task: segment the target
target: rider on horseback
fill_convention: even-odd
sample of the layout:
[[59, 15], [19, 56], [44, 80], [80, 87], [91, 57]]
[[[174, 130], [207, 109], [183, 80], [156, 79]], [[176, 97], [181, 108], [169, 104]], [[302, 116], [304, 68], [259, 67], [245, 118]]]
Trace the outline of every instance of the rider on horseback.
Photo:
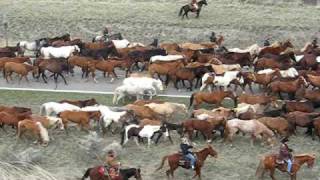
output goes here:
[[214, 33], [213, 31], [210, 37], [210, 42], [216, 43], [217, 39], [215, 35], [215, 31]]
[[186, 159], [190, 160], [192, 170], [193, 169], [195, 168], [196, 160], [192, 152], [188, 150], [193, 148], [193, 146], [191, 146], [187, 138], [183, 137], [185, 138], [180, 139], [182, 140], [182, 144], [181, 142], [180, 147], [183, 155]]
[[102, 33], [105, 40], [106, 41], [110, 40], [109, 39], [109, 29], [106, 25]]
[[119, 176], [120, 164], [121, 163], [116, 160], [116, 158], [117, 158], [114, 151], [113, 150], [109, 150], [111, 151], [108, 151], [108, 153], [106, 157], [105, 163], [108, 164], [105, 167], [106, 171], [105, 169], [105, 175], [108, 176], [109, 176], [113, 179], [115, 177]]
[[264, 40], [264, 46], [270, 46], [271, 45], [270, 40], [272, 38], [268, 37]]
[[312, 43], [313, 48], [317, 48], [318, 46], [317, 42], [318, 38], [316, 37], [315, 37], [312, 42], [311, 45]]
[[191, 9], [194, 11], [198, 10], [199, 6], [198, 8], [197, 0], [192, 0], [191, 3]]
[[292, 155], [291, 153], [293, 150], [289, 148], [287, 144], [285, 143], [289, 141], [287, 137], [283, 138], [280, 142], [281, 142], [278, 158], [277, 160], [278, 162], [276, 163], [281, 164], [283, 164], [285, 160], [287, 163], [287, 170], [291, 175], [292, 161]]

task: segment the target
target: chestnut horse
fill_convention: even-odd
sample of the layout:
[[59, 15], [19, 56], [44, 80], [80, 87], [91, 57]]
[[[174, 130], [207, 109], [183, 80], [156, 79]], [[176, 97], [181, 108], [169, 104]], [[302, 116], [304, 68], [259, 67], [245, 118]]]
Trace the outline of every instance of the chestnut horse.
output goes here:
[[8, 75], [10, 78], [12, 82], [12, 74], [13, 72], [19, 75], [20, 75], [19, 81], [19, 85], [23, 77], [25, 78], [28, 83], [29, 81], [27, 77], [30, 71], [32, 71], [33, 76], [38, 73], [38, 68], [34, 66], [28, 64], [12, 62], [8, 62], [4, 64], [3, 75], [8, 83], [9, 83], [8, 79]]
[[0, 58], [0, 70], [2, 70], [7, 62], [23, 63], [26, 63], [24, 62], [31, 64], [31, 62], [30, 57], [11, 57], [13, 58], [6, 57], [2, 57], [4, 58]]
[[92, 98], [91, 99], [83, 100], [62, 100], [57, 103], [67, 103], [77, 106], [81, 108], [88, 106], [93, 106], [97, 104], [98, 104], [96, 100], [97, 99]]
[[3, 129], [4, 125], [8, 125], [16, 128], [18, 126], [18, 122], [22, 120], [30, 117], [31, 113], [30, 111], [24, 112], [25, 113], [20, 113], [12, 114], [5, 111], [1, 111], [3, 112], [0, 112], [0, 126], [3, 130], [5, 129]]
[[315, 118], [313, 121], [314, 130], [313, 137], [313, 141], [315, 139], [314, 135], [317, 135], [319, 138], [320, 141], [320, 118]]
[[234, 101], [236, 105], [236, 96], [234, 92], [230, 91], [222, 91], [218, 90], [220, 91], [206, 92], [198, 92], [194, 93], [191, 95], [189, 109], [191, 108], [192, 104], [194, 104], [194, 109], [197, 109], [199, 105], [203, 103], [204, 102], [211, 104], [216, 104], [219, 106], [221, 106], [221, 104], [224, 98], [228, 97], [234, 100]]
[[[169, 165], [169, 169], [166, 172], [168, 178], [169, 178], [171, 174], [171, 177], [174, 178], [174, 172], [179, 166], [186, 169], [190, 169], [190, 166], [186, 166], [185, 164], [181, 165], [179, 161], [184, 160], [184, 158], [182, 154], [180, 153], [173, 153], [175, 154], [168, 155], [163, 157], [161, 163], [160, 167], [155, 170], [157, 171], [163, 168], [165, 161], [167, 160]], [[217, 152], [212, 146], [208, 144], [207, 147], [197, 152], [194, 152], [197, 158], [196, 164], [195, 167], [195, 174], [193, 177], [194, 179], [197, 175], [200, 180], [201, 178], [201, 169], [204, 164], [204, 162], [207, 158], [209, 155], [216, 158], [218, 157], [218, 153]]]
[[258, 57], [262, 57], [263, 55], [268, 54], [280, 55], [280, 53], [284, 51], [288, 48], [293, 48], [293, 44], [289, 41], [291, 40], [286, 40], [286, 41], [282, 43], [281, 41], [279, 45], [280, 46], [268, 46], [261, 49], [259, 53]]
[[207, 141], [209, 144], [212, 140], [212, 133], [214, 129], [214, 127], [209, 121], [203, 120], [193, 119], [189, 119], [184, 121], [183, 121], [181, 125], [182, 125], [183, 129], [183, 134], [187, 133], [189, 137], [190, 140], [192, 140], [192, 137], [194, 130], [199, 131], [200, 131]]
[[301, 86], [303, 86], [307, 87], [308, 84], [304, 77], [300, 76], [295, 80], [291, 80], [287, 81], [283, 80], [284, 81], [278, 80], [274, 81], [270, 83], [268, 87], [270, 88], [269, 90], [269, 94], [272, 93], [278, 93], [280, 98], [283, 99], [281, 95], [281, 92], [284, 92], [289, 94], [289, 98], [292, 99], [293, 99], [294, 95]]
[[18, 139], [20, 139], [23, 133], [28, 130], [28, 131], [32, 131], [31, 132], [34, 136], [38, 137], [37, 143], [39, 143], [44, 146], [47, 146], [49, 142], [49, 137], [47, 129], [41, 124], [41, 122], [34, 121], [29, 119], [25, 119], [21, 121], [19, 121], [17, 131], [18, 132], [17, 135]]
[[58, 118], [59, 116], [61, 118], [64, 125], [64, 127], [67, 133], [67, 126], [69, 121], [75, 123], [80, 124], [78, 125], [82, 128], [80, 129], [84, 129], [88, 131], [90, 127], [89, 128], [90, 119], [94, 119], [95, 121], [99, 121], [100, 119], [101, 114], [100, 111], [93, 111], [89, 112], [83, 111], [70, 111], [66, 110], [68, 111], [64, 111], [58, 114]]
[[[262, 179], [266, 171], [270, 171], [270, 177], [274, 180], [275, 180], [274, 174], [276, 169], [277, 169], [283, 172], [287, 172], [287, 165], [285, 164], [279, 164], [276, 162], [278, 154], [271, 154], [265, 156], [261, 158], [259, 165], [256, 171], [256, 176], [260, 179]], [[316, 157], [315, 154], [302, 154], [298, 155], [294, 155], [293, 158], [292, 170], [291, 168], [292, 175], [290, 175], [290, 179], [292, 180], [296, 180], [297, 173], [302, 165], [306, 163], [309, 168], [312, 168]]]

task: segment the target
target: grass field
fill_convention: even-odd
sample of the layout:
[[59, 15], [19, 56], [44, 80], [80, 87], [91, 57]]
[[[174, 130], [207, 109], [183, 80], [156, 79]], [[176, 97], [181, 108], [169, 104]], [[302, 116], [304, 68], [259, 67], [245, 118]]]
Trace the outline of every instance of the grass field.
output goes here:
[[[9, 34], [10, 42], [13, 44], [20, 40], [32, 40], [37, 38], [60, 35], [69, 32], [74, 37], [79, 37], [89, 40], [94, 36], [100, 33], [102, 29], [105, 25], [109, 25], [112, 32], [122, 32], [125, 37], [131, 41], [137, 41], [146, 43], [150, 43], [153, 38], [159, 38], [161, 42], [173, 41], [177, 42], [190, 41], [207, 41], [212, 30], [218, 33], [222, 33], [225, 37], [227, 47], [245, 47], [254, 43], [260, 43], [265, 36], [270, 35], [276, 40], [291, 38], [296, 46], [300, 47], [318, 33], [320, 20], [318, 17], [319, 7], [315, 6], [303, 6], [300, 0], [288, 1], [289, 0], [277, 1], [270, 0], [262, 1], [247, 0], [244, 4], [240, 4], [237, 0], [208, 0], [209, 5], [204, 8], [200, 19], [194, 19], [194, 15], [188, 20], [182, 20], [177, 16], [180, 7], [188, 2], [187, 0], [169, 0], [165, 1], [161, 0], [110, 0], [106, 1], [100, 0], [30, 0], [26, 1], [18, 0], [0, 0], [0, 22], [9, 22]], [[3, 38], [3, 27], [0, 27], [0, 34]]]
[[[31, 140], [24, 139], [17, 143], [14, 135], [14, 131], [7, 128], [9, 135], [0, 130], [0, 159], [3, 161], [30, 161], [40, 166], [54, 175], [57, 179], [66, 180], [76, 179], [82, 176], [86, 168], [101, 164], [99, 159], [97, 159], [95, 153], [102, 157], [110, 147], [118, 147], [112, 143], [121, 141], [118, 134], [113, 135], [109, 132], [105, 138], [93, 133], [88, 134], [73, 128], [68, 136], [63, 133], [52, 132], [51, 141], [49, 146], [45, 148], [33, 145]], [[243, 180], [253, 180], [255, 171], [258, 164], [258, 159], [264, 154], [276, 151], [267, 146], [263, 146], [257, 143], [254, 148], [250, 147], [249, 137], [237, 136], [234, 141], [234, 147], [223, 143], [219, 138], [212, 143], [219, 153], [219, 157], [215, 160], [211, 158], [207, 160], [203, 169], [203, 180], [232, 180], [236, 179]], [[144, 180], [165, 179], [165, 171], [153, 172], [158, 166], [162, 157], [167, 154], [177, 152], [179, 143], [178, 135], [174, 132], [173, 137], [176, 144], [172, 145], [167, 141], [162, 140], [158, 146], [153, 145], [148, 150], [146, 146], [138, 147], [133, 142], [129, 142], [124, 149], [118, 148], [119, 156], [124, 167], [141, 166]], [[102, 95], [67, 93], [51, 93], [20, 91], [0, 91], [0, 105], [14, 105], [31, 107], [34, 113], [38, 113], [40, 104], [50, 101], [57, 101], [63, 99], [82, 99], [94, 97], [102, 104], [111, 105], [111, 96]], [[319, 141], [312, 141], [310, 137], [305, 137], [301, 129], [298, 136], [291, 138], [289, 145], [294, 149], [296, 153], [314, 152], [319, 158]], [[299, 171], [298, 179], [309, 180], [318, 180], [320, 167], [316, 161], [315, 167], [311, 170], [304, 167]], [[191, 179], [192, 172], [187, 170], [180, 169], [176, 171], [176, 176], [175, 180], [186, 180]], [[161, 99], [174, 102], [188, 103], [188, 99], [180, 98], [161, 98]], [[195, 140], [198, 149], [205, 147], [203, 139]], [[185, 116], [178, 115], [174, 117], [177, 122], [183, 120]], [[288, 178], [285, 174], [275, 173], [281, 179], [286, 179]], [[223, 104], [229, 106], [228, 101]]]

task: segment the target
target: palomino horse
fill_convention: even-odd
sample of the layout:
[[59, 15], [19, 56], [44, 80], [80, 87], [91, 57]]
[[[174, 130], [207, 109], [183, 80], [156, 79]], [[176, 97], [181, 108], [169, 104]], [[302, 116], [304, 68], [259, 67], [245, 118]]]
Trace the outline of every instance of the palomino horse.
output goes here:
[[34, 66], [27, 64], [23, 63], [7, 62], [4, 67], [3, 72], [3, 74], [7, 82], [8, 83], [9, 83], [8, 79], [8, 75], [10, 78], [12, 82], [12, 74], [13, 72], [19, 75], [20, 75], [19, 81], [19, 85], [23, 77], [25, 78], [28, 83], [29, 81], [27, 77], [30, 71], [32, 71], [33, 76], [38, 73], [38, 68]]
[[[270, 177], [274, 180], [275, 180], [274, 174], [276, 169], [280, 170], [282, 172], [287, 172], [286, 163], [282, 164], [279, 164], [276, 162], [277, 158], [277, 154], [271, 154], [265, 156], [261, 158], [259, 165], [256, 171], [256, 176], [260, 179], [264, 178], [263, 177], [265, 172], [268, 171], [270, 172]], [[292, 180], [296, 180], [297, 173], [300, 169], [301, 165], [302, 166], [305, 162], [309, 168], [312, 168], [316, 157], [315, 154], [300, 154], [298, 155], [294, 155], [293, 158], [293, 162], [291, 171], [292, 175], [290, 175], [290, 179]]]
[[188, 15], [189, 12], [195, 12], [197, 14], [196, 17], [197, 18], [199, 18], [200, 13], [203, 5], [207, 5], [207, 1], [206, 0], [202, 0], [198, 2], [197, 3], [198, 9], [193, 9], [190, 4], [189, 4], [182, 6], [180, 10], [179, 15], [180, 17], [182, 14], [182, 19], [183, 19], [185, 15], [188, 19], [189, 18]]
[[[161, 170], [166, 160], [168, 160], [169, 168], [166, 172], [168, 178], [169, 178], [171, 174], [171, 177], [174, 178], [174, 172], [179, 166], [186, 169], [190, 169], [190, 165], [184, 163], [182, 166], [180, 163], [180, 161], [185, 159], [181, 153], [173, 153], [175, 154], [168, 155], [163, 157], [161, 163], [160, 167], [156, 169], [156, 171]], [[197, 175], [201, 180], [201, 169], [205, 161], [209, 155], [216, 158], [218, 157], [218, 155], [217, 151], [214, 150], [212, 146], [208, 144], [207, 147], [197, 152], [194, 152], [197, 158], [197, 161], [195, 167], [195, 174], [193, 177], [194, 179]]]
[[41, 122], [34, 121], [32, 120], [27, 119], [23, 120], [18, 123], [17, 134], [18, 139], [20, 138], [25, 131], [30, 131], [36, 136], [40, 138], [35, 142], [38, 142], [44, 146], [47, 146], [49, 142], [49, 137], [47, 129], [41, 124]]
[[200, 92], [194, 93], [191, 95], [189, 108], [191, 108], [192, 104], [194, 104], [194, 109], [197, 109], [199, 105], [203, 103], [204, 102], [211, 104], [216, 104], [219, 106], [221, 106], [221, 104], [224, 98], [228, 97], [235, 101], [236, 103], [236, 96], [234, 92], [230, 91], [214, 91], [212, 92]]
[[105, 175], [104, 170], [105, 172], [105, 167], [101, 166], [95, 166], [97, 167], [89, 168], [87, 169], [81, 180], [85, 180], [86, 178], [90, 177], [90, 180], [129, 180], [129, 178], [133, 177], [137, 179], [138, 180], [142, 180], [141, 172], [140, 168], [136, 168], [120, 169], [120, 176], [112, 179]]
[[167, 120], [171, 119], [174, 113], [182, 113], [187, 114], [188, 112], [187, 108], [185, 104], [174, 103], [168, 102], [166, 102], [161, 104], [155, 103], [151, 103], [144, 105], [150, 108], [157, 113], [165, 116]]

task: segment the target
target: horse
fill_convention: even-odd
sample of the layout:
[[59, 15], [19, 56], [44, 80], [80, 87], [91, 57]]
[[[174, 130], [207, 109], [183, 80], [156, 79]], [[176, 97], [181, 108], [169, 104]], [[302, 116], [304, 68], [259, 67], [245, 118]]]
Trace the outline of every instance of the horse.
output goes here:
[[233, 109], [223, 108], [225, 107], [218, 107], [220, 108], [216, 108], [210, 111], [211, 110], [201, 109], [193, 110], [191, 116], [192, 117], [194, 117], [200, 120], [216, 119], [218, 120], [231, 119], [235, 117], [235, 113]]
[[71, 41], [70, 35], [71, 34], [67, 33], [60, 36], [58, 36], [51, 38], [47, 38], [49, 46], [50, 44], [51, 46], [53, 42], [61, 40], [64, 41]]
[[40, 107], [40, 115], [44, 115], [49, 116], [53, 113], [58, 114], [61, 112], [68, 110], [71, 111], [79, 111], [80, 109], [79, 107], [71, 104], [66, 103], [48, 102], [43, 104]]
[[184, 61], [171, 61], [173, 62], [168, 62], [154, 63], [150, 64], [148, 68], [148, 72], [151, 77], [154, 77], [154, 74], [157, 74], [159, 79], [163, 82], [164, 82], [161, 78], [160, 76], [163, 75], [165, 75], [167, 78], [165, 82], [165, 85], [168, 86], [169, 80], [168, 75], [169, 77], [169, 73], [181, 68], [184, 67], [185, 63]]
[[5, 106], [0, 106], [0, 112], [4, 112], [3, 111], [10, 113], [10, 114], [23, 113], [30, 112], [28, 113], [32, 114], [32, 112], [30, 108], [20, 107], [15, 106], [11, 107]]
[[167, 62], [176, 61], [184, 58], [184, 56], [180, 55], [168, 55], [164, 56], [160, 55], [155, 55], [157, 56], [152, 56], [150, 59], [150, 63], [153, 63], [158, 61], [163, 62]]
[[49, 45], [48, 39], [44, 38], [42, 38], [31, 42], [25, 41], [21, 41], [17, 43], [17, 47], [22, 49], [21, 50], [20, 55], [22, 55], [23, 56], [26, 50], [31, 51], [32, 51], [36, 54], [37, 54], [39, 50], [43, 47], [45, 47]]
[[313, 135], [312, 133], [313, 137], [313, 140], [315, 140], [315, 137], [314, 137], [316, 134], [319, 138], [320, 141], [320, 118], [315, 118], [313, 121], [314, 131]]
[[188, 112], [187, 108], [185, 104], [173, 103], [167, 102], [165, 102], [161, 104], [155, 103], [151, 103], [144, 105], [150, 108], [155, 112], [164, 116], [167, 120], [172, 118], [173, 114], [176, 113], [180, 112], [185, 114], [189, 113]]
[[121, 135], [121, 143], [119, 143], [123, 146], [126, 144], [131, 137], [135, 137], [135, 141], [138, 147], [139, 145], [137, 137], [138, 138], [147, 138], [148, 142], [148, 148], [150, 148], [151, 140], [155, 135], [155, 134], [159, 134], [155, 142], [155, 144], [157, 144], [159, 139], [162, 135], [164, 132], [165, 134], [165, 136], [169, 137], [170, 141], [172, 142], [171, 138], [169, 135], [168, 130], [165, 126], [153, 125], [146, 125], [142, 127], [139, 127], [141, 126], [134, 124], [132, 124], [125, 127], [124, 130]]
[[[258, 59], [255, 63], [255, 71], [259, 71], [260, 70], [269, 68], [273, 69], [277, 68], [283, 70], [285, 70], [293, 66], [294, 65], [295, 58], [293, 53], [289, 53], [287, 54], [283, 54], [277, 55], [269, 54], [265, 56]], [[292, 61], [293, 59], [294, 61]]]
[[2, 111], [1, 113], [0, 111], [0, 126], [5, 132], [4, 127], [4, 125], [8, 125], [13, 127], [11, 128], [17, 128], [18, 124], [18, 122], [22, 120], [30, 117], [31, 113], [30, 111], [25, 112], [21, 113], [15, 113], [13, 114], [6, 111]]
[[[103, 72], [105, 78], [105, 74], [108, 73], [108, 77], [110, 73], [113, 76], [110, 82], [113, 82], [114, 80], [114, 79], [118, 78], [118, 77], [115, 72], [115, 68], [118, 67], [123, 67], [123, 64], [124, 62], [120, 60], [109, 59], [105, 61], [97, 61], [96, 63], [92, 63], [95, 65], [91, 66], [90, 67], [90, 62], [89, 64], [90, 70], [88, 71], [91, 71], [93, 79], [95, 79], [95, 73], [94, 75], [95, 70], [98, 70]], [[94, 81], [97, 82], [97, 80]]]
[[[251, 93], [253, 93], [252, 84], [253, 83], [259, 84], [261, 86], [266, 90], [267, 86], [271, 83], [273, 79], [279, 76], [279, 75], [278, 71], [274, 71], [271, 73], [260, 73], [260, 71], [258, 73], [254, 72], [242, 72], [242, 77], [244, 78], [244, 82], [243, 84], [244, 90], [248, 84]], [[264, 71], [265, 70], [260, 70], [262, 71]]]
[[81, 108], [88, 106], [90, 106], [97, 105], [98, 103], [95, 98], [90, 98], [92, 99], [82, 100], [67, 100], [65, 99], [58, 102], [59, 103], [66, 103], [71, 104], [77, 106]]
[[17, 133], [18, 140], [22, 135], [25, 131], [30, 131], [39, 139], [35, 142], [38, 143], [38, 141], [41, 145], [46, 146], [49, 144], [50, 138], [49, 140], [49, 135], [47, 129], [39, 122], [28, 119], [24, 119], [24, 120], [18, 122]]
[[75, 53], [80, 53], [80, 49], [77, 45], [73, 45], [73, 46], [53, 47], [42, 47], [40, 50], [40, 52], [44, 59], [57, 58], [64, 58], [66, 59], [73, 55]]
[[279, 46], [274, 46], [270, 45], [272, 46], [263, 47], [260, 51], [258, 55], [258, 57], [262, 57], [263, 55], [268, 54], [280, 55], [280, 53], [285, 51], [288, 48], [293, 48], [293, 45], [290, 40], [286, 40], [286, 41], [279, 43]]
[[138, 118], [142, 119], [146, 118], [148, 119], [152, 119], [163, 120], [164, 118], [162, 114], [158, 114], [160, 113], [154, 111], [154, 110], [147, 106], [142, 106], [130, 104], [126, 105], [125, 107], [133, 111]]
[[5, 46], [7, 47], [0, 48], [0, 58], [3, 57], [16, 57], [16, 54], [15, 54], [17, 51], [17, 55], [21, 54], [22, 51], [20, 47], [13, 46], [15, 47]]
[[204, 53], [200, 53], [200, 50], [196, 50], [191, 57], [191, 58], [193, 61], [194, 62], [205, 63], [209, 63], [217, 65], [221, 65], [223, 63], [212, 54]]
[[141, 106], [152, 103], [162, 104], [166, 102], [165, 101], [159, 100], [137, 100], [132, 104], [136, 105], [140, 105]]
[[[274, 180], [275, 180], [274, 174], [276, 169], [280, 170], [282, 172], [287, 172], [286, 163], [282, 164], [278, 164], [277, 161], [277, 154], [269, 154], [271, 155], [266, 155], [262, 157], [256, 171], [256, 176], [260, 179], [262, 179], [266, 170], [270, 172], [270, 177]], [[296, 180], [297, 173], [300, 169], [301, 165], [302, 166], [305, 162], [309, 168], [312, 168], [316, 157], [315, 154], [300, 154], [298, 155], [294, 155], [293, 158], [293, 162], [291, 171], [292, 175], [290, 175], [290, 179], [292, 180]]]
[[0, 70], [2, 70], [7, 62], [23, 63], [27, 63], [31, 64], [31, 62], [30, 57], [11, 57], [13, 58], [7, 57], [2, 57], [4, 58], [0, 58]]
[[113, 100], [113, 104], [118, 104], [120, 100], [127, 96], [136, 96], [137, 101], [138, 100], [143, 99], [144, 96], [149, 96], [150, 101], [154, 95], [155, 97], [157, 94], [157, 90], [153, 86], [149, 86], [145, 85], [144, 87], [140, 86], [124, 84], [116, 88], [114, 92]]
[[315, 111], [315, 107], [314, 109], [312, 102], [308, 101], [285, 101], [284, 105], [282, 107], [283, 111], [287, 113], [295, 111], [298, 111], [310, 113]]
[[317, 112], [309, 113], [302, 112], [296, 111], [292, 112], [291, 112], [283, 116], [287, 119], [287, 120], [292, 128], [290, 129], [291, 131], [290, 133], [296, 134], [296, 126], [308, 128], [307, 129], [307, 130], [305, 133], [305, 134], [310, 135], [312, 135], [313, 123], [313, 119], [320, 116], [320, 113]]
[[215, 127], [211, 125], [211, 123], [205, 120], [191, 119], [186, 119], [188, 120], [184, 120], [181, 124], [183, 128], [183, 134], [187, 133], [190, 140], [192, 140], [192, 137], [194, 130], [201, 132], [205, 139], [208, 143], [211, 143], [212, 139], [212, 133]]
[[237, 102], [240, 103], [244, 103], [253, 105], [255, 104], [259, 104], [264, 105], [273, 104], [275, 106], [278, 104], [275, 104], [277, 100], [277, 97], [273, 96], [259, 95], [246, 94], [242, 94], [237, 97]]
[[83, 43], [81, 40], [82, 39], [74, 39], [70, 41], [59, 40], [52, 42], [51, 45], [52, 47], [56, 47], [69, 46], [78, 45], [80, 49], [80, 45], [81, 47]]
[[224, 139], [225, 143], [227, 141], [232, 142], [233, 136], [239, 131], [243, 132], [244, 133], [250, 133], [252, 138], [251, 141], [251, 145], [252, 147], [256, 138], [261, 136], [265, 138], [270, 145], [273, 146], [274, 144], [274, 137], [275, 135], [272, 130], [271, 130], [266, 126], [262, 123], [256, 120], [247, 120], [233, 119], [226, 122], [225, 131], [225, 135]]
[[90, 120], [92, 119], [99, 122], [101, 114], [100, 111], [89, 111], [91, 112], [83, 111], [75, 111], [65, 110], [67, 111], [63, 111], [57, 114], [58, 115], [56, 116], [61, 118], [64, 125], [64, 127], [67, 133], [67, 126], [69, 122], [76, 123], [80, 126], [81, 130], [84, 130], [89, 131], [90, 127]]
[[36, 77], [38, 80], [41, 75], [43, 80], [46, 84], [47, 82], [45, 72], [46, 70], [52, 73], [53, 73], [53, 75], [55, 83], [55, 89], [57, 89], [58, 83], [58, 77], [60, 76], [63, 80], [66, 86], [67, 84], [67, 82], [65, 78], [62, 73], [65, 72], [69, 72], [73, 73], [73, 71], [71, 68], [70, 64], [69, 64], [63, 60], [57, 59], [48, 59], [42, 60], [42, 58], [39, 62], [38, 67], [38, 71], [39, 73], [37, 77]]
[[90, 177], [90, 180], [128, 180], [132, 177], [136, 178], [138, 180], [142, 180], [141, 172], [140, 168], [136, 168], [120, 169], [119, 171], [120, 175], [121, 176], [116, 179], [111, 179], [104, 174], [105, 167], [101, 166], [95, 166], [97, 167], [89, 168], [87, 169], [81, 180], [85, 180], [86, 178]]
[[204, 102], [211, 104], [216, 104], [219, 106], [221, 106], [221, 104], [224, 98], [228, 97], [232, 99], [236, 102], [236, 96], [234, 92], [230, 91], [215, 91], [211, 92], [201, 92], [193, 93], [190, 98], [189, 110], [191, 107], [193, 103], [194, 105], [194, 109], [197, 109], [200, 104]]
[[34, 66], [28, 64], [20, 63], [10, 62], [6, 62], [8, 63], [5, 63], [3, 71], [3, 75], [5, 78], [7, 83], [9, 83], [8, 79], [8, 75], [10, 78], [12, 82], [12, 74], [13, 72], [20, 76], [19, 81], [19, 85], [23, 77], [25, 78], [28, 83], [29, 83], [29, 81], [27, 77], [30, 71], [32, 71], [33, 76], [38, 73], [38, 68]]
[[122, 40], [123, 38], [121, 33], [115, 33], [117, 34], [99, 35], [97, 36], [92, 39], [92, 42], [109, 42], [111, 40]]
[[320, 88], [320, 76], [310, 74], [306, 74], [306, 77], [307, 79], [313, 87], [314, 88]]
[[42, 116], [36, 115], [32, 115], [28, 118], [31, 120], [39, 122], [47, 129], [54, 129], [58, 128], [60, 130], [64, 130], [64, 126], [61, 118], [50, 116]]
[[302, 86], [308, 87], [308, 84], [304, 77], [300, 76], [295, 80], [286, 81], [276, 80], [272, 82], [268, 85], [269, 89], [269, 94], [272, 93], [278, 93], [280, 98], [283, 99], [281, 95], [281, 92], [284, 92], [289, 94], [290, 99], [293, 99], [294, 93]]
[[179, 14], [180, 17], [182, 14], [182, 19], [183, 19], [185, 15], [188, 19], [189, 18], [188, 15], [189, 12], [193, 12], [197, 14], [196, 17], [197, 18], [199, 18], [200, 13], [203, 5], [208, 5], [206, 0], [202, 0], [198, 2], [197, 3], [198, 9], [196, 9], [196, 10], [192, 8], [190, 4], [185, 5], [181, 7]]
[[156, 48], [154, 49], [150, 49], [134, 50], [128, 53], [128, 57], [132, 60], [133, 60], [137, 68], [139, 69], [138, 64], [136, 63], [140, 62], [144, 64], [144, 66], [139, 70], [142, 71], [145, 69], [145, 63], [150, 61], [150, 58], [157, 55], [161, 55], [163, 56], [167, 55], [167, 54], [166, 50], [160, 48]]
[[240, 64], [223, 64], [219, 65], [211, 64], [212, 67], [215, 74], [219, 75], [223, 74], [228, 71], [241, 71], [241, 67]]
[[162, 82], [158, 79], [154, 79], [149, 77], [128, 77], [123, 80], [123, 84], [125, 85], [143, 87], [153, 87], [158, 91], [162, 91], [164, 90]]
[[68, 58], [68, 62], [71, 67], [77, 66], [81, 68], [82, 72], [82, 77], [83, 79], [84, 75], [87, 75], [89, 67], [89, 63], [94, 60], [94, 59], [90, 57], [78, 56], [72, 56]]
[[[226, 89], [227, 91], [227, 87], [229, 87], [233, 82], [236, 86], [235, 87], [235, 91], [237, 90], [238, 86], [244, 83], [244, 80], [242, 76], [242, 72], [241, 74], [240, 71], [228, 71], [221, 75], [215, 75], [213, 80], [212, 83], [215, 86], [223, 87], [225, 91]], [[210, 77], [210, 74], [206, 74], [208, 75], [204, 75], [202, 81], [204, 81], [206, 82], [205, 85], [202, 85], [202, 88], [199, 88], [203, 90], [206, 86], [209, 83], [207, 78]]]
[[[180, 161], [185, 159], [181, 153], [173, 153], [175, 154], [168, 155], [163, 157], [160, 166], [155, 170], [157, 171], [163, 168], [163, 166], [166, 160], [168, 161], [169, 167], [169, 168], [166, 172], [167, 177], [169, 178], [171, 174], [172, 179], [173, 177], [174, 179], [174, 172], [179, 166], [186, 169], [190, 169], [190, 163], [186, 164], [185, 163], [181, 164]], [[217, 152], [212, 146], [208, 144], [207, 147], [197, 152], [194, 152], [197, 158], [196, 164], [194, 169], [196, 173], [195, 174], [193, 177], [194, 179], [197, 175], [201, 180], [201, 169], [204, 164], [204, 162], [207, 158], [209, 155], [215, 158], [219, 157]]]
[[282, 117], [261, 117], [256, 120], [262, 123], [270, 129], [277, 133], [283, 137], [285, 137], [289, 136], [291, 126], [290, 125], [286, 119]]

